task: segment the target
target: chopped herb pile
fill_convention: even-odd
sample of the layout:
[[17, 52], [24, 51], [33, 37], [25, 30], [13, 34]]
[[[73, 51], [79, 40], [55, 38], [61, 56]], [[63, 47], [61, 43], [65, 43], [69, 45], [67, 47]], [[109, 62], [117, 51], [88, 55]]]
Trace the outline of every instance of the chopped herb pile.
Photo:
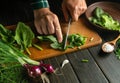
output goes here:
[[37, 36], [37, 38], [41, 41], [45, 41], [49, 42], [47, 41], [51, 42], [50, 46], [54, 49], [62, 50], [66, 50], [67, 48], [71, 48], [78, 47], [79, 48], [82, 44], [83, 46], [86, 41], [86, 37], [84, 37], [79, 34], [72, 34], [68, 36], [68, 44], [65, 49], [63, 48], [64, 42], [65, 39], [64, 38], [62, 43], [60, 43], [58, 42], [56, 38], [57, 37], [52, 36], [54, 35], [44, 36]]
[[88, 19], [93, 23], [98, 25], [106, 29], [110, 30], [119, 31], [120, 33], [120, 23], [116, 20], [113, 19], [111, 15], [106, 12], [101, 8], [100, 7], [96, 7], [93, 13], [93, 16]]

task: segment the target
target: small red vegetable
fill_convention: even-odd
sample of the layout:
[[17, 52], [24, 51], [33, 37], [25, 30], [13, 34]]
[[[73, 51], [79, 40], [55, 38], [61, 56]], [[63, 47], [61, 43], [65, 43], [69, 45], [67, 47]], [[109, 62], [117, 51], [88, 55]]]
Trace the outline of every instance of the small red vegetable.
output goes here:
[[43, 67], [47, 73], [53, 73], [54, 71], [54, 69], [52, 65], [50, 64], [45, 64], [41, 63], [40, 66], [41, 67]]
[[40, 76], [42, 73], [41, 68], [39, 66], [26, 64], [23, 66], [27, 69], [29, 76], [34, 78]]

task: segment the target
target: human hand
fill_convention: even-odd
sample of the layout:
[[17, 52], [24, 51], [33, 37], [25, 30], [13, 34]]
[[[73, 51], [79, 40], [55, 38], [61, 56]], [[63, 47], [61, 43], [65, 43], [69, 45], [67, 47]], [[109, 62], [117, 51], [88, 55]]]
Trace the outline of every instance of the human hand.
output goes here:
[[60, 44], [62, 42], [63, 38], [61, 29], [58, 18], [55, 14], [50, 11], [49, 8], [43, 8], [35, 10], [34, 11], [34, 22], [36, 29], [39, 34], [46, 34], [44, 35], [52, 34], [56, 34], [58, 41]]
[[66, 21], [68, 21], [69, 16], [69, 12], [71, 16], [73, 21], [77, 21], [80, 15], [81, 15], [85, 12], [87, 8], [86, 1], [84, 0], [63, 0], [62, 4], [62, 8], [64, 16]]

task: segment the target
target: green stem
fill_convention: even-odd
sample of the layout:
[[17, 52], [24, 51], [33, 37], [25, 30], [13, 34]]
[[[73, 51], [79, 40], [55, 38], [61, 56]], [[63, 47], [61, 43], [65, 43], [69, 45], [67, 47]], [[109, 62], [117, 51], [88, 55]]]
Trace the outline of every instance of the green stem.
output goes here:
[[27, 52], [30, 56], [31, 54], [31, 53], [27, 47], [26, 49]]
[[43, 50], [41, 47], [36, 44], [33, 44], [33, 46], [40, 50]]
[[17, 59], [22, 65], [27, 64], [21, 57], [18, 57]]
[[41, 63], [39, 62], [28, 58], [22, 57], [23, 61], [24, 60], [30, 64], [35, 65], [39, 65]]

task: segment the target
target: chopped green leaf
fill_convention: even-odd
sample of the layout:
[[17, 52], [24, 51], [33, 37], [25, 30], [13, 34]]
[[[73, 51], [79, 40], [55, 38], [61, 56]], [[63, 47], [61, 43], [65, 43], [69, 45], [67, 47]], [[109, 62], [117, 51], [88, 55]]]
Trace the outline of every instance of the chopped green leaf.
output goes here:
[[[66, 47], [65, 49], [63, 48], [64, 42], [65, 39], [63, 39], [63, 42], [62, 43], [60, 43], [57, 41], [56, 37], [54, 37], [53, 35], [50, 35], [50, 36], [37, 36], [38, 39], [41, 41], [48, 41], [52, 43], [50, 45], [53, 49], [58, 49], [58, 50], [66, 50], [67, 48], [74, 48], [76, 46], [79, 47], [82, 45], [86, 42], [86, 37], [84, 37], [78, 34], [73, 34], [68, 36], [68, 42], [70, 43]], [[64, 38], [64, 37], [63, 38]]]
[[100, 26], [103, 28], [110, 30], [119, 31], [120, 33], [120, 23], [116, 20], [113, 19], [111, 15], [106, 12], [101, 8], [100, 7], [96, 7], [93, 13], [93, 16], [88, 19], [91, 21], [91, 22]]
[[84, 62], [86, 63], [90, 60], [86, 59], [82, 59], [81, 62]]

